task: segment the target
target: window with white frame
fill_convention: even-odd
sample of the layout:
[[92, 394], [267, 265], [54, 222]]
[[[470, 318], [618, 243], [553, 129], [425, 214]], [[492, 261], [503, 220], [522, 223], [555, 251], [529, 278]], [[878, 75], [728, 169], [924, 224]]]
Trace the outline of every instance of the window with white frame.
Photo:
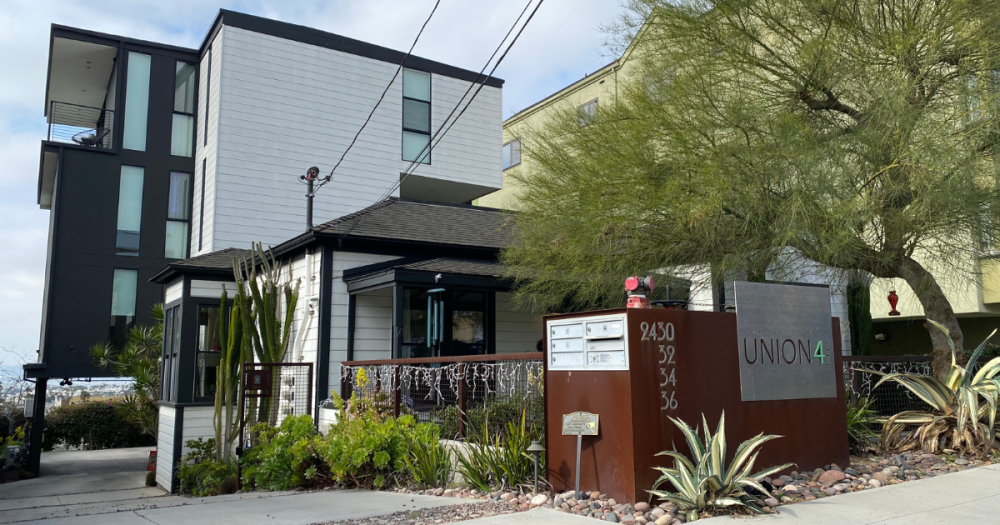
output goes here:
[[521, 160], [521, 152], [520, 154], [521, 145], [519, 139], [515, 139], [504, 144], [502, 148], [502, 168], [505, 170], [520, 164]]
[[578, 107], [579, 119], [579, 126], [585, 126], [590, 122], [596, 114], [597, 111], [598, 99], [596, 98]]

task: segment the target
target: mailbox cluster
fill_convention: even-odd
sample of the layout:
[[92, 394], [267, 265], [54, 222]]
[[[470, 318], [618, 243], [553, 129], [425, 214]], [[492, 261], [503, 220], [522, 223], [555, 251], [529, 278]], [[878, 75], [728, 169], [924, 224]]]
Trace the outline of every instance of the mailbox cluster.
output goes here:
[[550, 370], [628, 370], [627, 333], [625, 329], [625, 315], [606, 315], [547, 322], [550, 351], [547, 365]]

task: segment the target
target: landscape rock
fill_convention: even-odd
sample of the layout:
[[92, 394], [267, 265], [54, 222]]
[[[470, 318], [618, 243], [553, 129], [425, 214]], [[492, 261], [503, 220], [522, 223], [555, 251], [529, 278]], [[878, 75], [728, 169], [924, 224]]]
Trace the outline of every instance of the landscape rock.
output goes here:
[[649, 511], [650, 510], [650, 506], [648, 503], [644, 502], [639, 502], [634, 505], [635, 510], [639, 512], [643, 512], [644, 513]]
[[772, 497], [773, 498], [766, 498], [764, 501], [765, 505], [769, 507], [776, 507], [779, 505], [779, 501], [776, 499]]
[[540, 494], [533, 497], [529, 502], [533, 505], [540, 505], [544, 504], [548, 502], [548, 496], [544, 494]]
[[817, 481], [821, 484], [826, 485], [835, 483], [844, 479], [846, 476], [844, 472], [840, 470], [830, 470], [825, 472], [820, 475]]

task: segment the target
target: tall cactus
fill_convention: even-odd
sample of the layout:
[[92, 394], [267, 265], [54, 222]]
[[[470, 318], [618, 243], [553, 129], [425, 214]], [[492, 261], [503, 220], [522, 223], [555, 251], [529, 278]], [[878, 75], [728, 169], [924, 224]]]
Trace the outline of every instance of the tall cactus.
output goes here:
[[[292, 279], [290, 269], [288, 281], [282, 282], [281, 269], [270, 249], [265, 251], [258, 242], [252, 249], [250, 258], [239, 261], [234, 259], [234, 274], [239, 291], [236, 297], [240, 302], [239, 308], [242, 321], [244, 338], [248, 338], [258, 362], [265, 363], [280, 363], [284, 361], [290, 342], [290, 334], [299, 293], [300, 279]], [[279, 387], [278, 377], [272, 377], [272, 397], [261, 399], [258, 421], [263, 421], [270, 411], [271, 402]], [[277, 419], [275, 413], [267, 420], [273, 425]]]
[[[238, 291], [234, 301], [228, 323], [220, 322], [220, 335], [219, 340], [223, 343], [216, 378], [216, 388], [214, 421], [217, 450], [216, 451], [217, 458], [228, 460], [232, 450], [231, 444], [236, 438], [238, 424], [236, 413], [241, 381], [240, 369], [242, 364], [251, 360], [250, 342], [243, 335], [243, 320], [240, 312], [243, 302]], [[228, 294], [225, 288], [220, 300], [221, 310], [224, 315], [227, 310]]]

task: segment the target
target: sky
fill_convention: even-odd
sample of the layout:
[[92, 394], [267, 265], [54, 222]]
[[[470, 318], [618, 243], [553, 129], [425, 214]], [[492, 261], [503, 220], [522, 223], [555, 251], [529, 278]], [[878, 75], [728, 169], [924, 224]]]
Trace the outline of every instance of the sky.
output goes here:
[[[0, 47], [7, 50], [0, 59], [0, 171], [0, 346], [34, 360], [39, 341], [49, 213], [36, 205], [40, 147], [47, 130], [43, 112], [50, 27], [53, 23], [197, 49], [220, 7], [303, 25], [406, 51], [433, 5], [435, 0], [256, 0], [234, 1], [178, 0], [106, 0], [99, 2], [39, 0], [4, 0], [0, 18]], [[625, 12], [620, 0], [547, 0], [494, 75], [504, 79], [504, 114], [505, 118], [615, 59], [607, 45], [610, 35], [603, 29]], [[413, 53], [420, 56], [478, 72], [525, 5], [527, 0], [443, 0]], [[5, 352], [0, 352], [0, 362], [14, 360]]]

